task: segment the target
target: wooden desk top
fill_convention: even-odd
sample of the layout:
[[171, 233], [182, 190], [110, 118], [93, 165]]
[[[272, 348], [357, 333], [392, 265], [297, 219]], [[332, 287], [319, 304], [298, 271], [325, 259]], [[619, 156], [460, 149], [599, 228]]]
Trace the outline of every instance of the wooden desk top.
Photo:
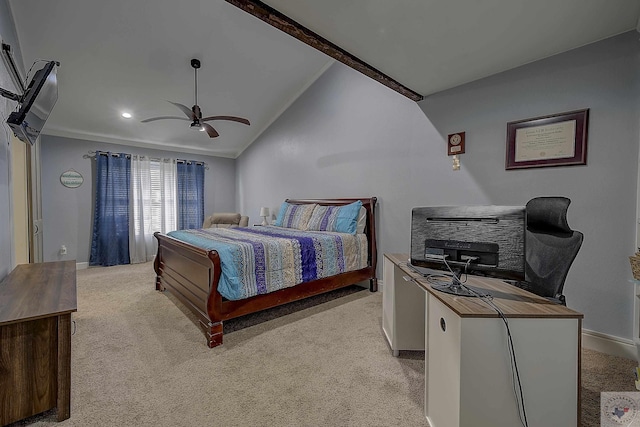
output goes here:
[[76, 264], [75, 260], [27, 264], [18, 265], [11, 273], [0, 282], [0, 325], [2, 325], [58, 315], [77, 311], [76, 278]]
[[[465, 284], [470, 286], [482, 293], [489, 294], [493, 297], [492, 302], [504, 313], [505, 317], [516, 318], [583, 318], [583, 314], [514, 286], [497, 279], [469, 275]], [[435, 297], [461, 317], [485, 317], [490, 318], [499, 317], [498, 313], [482, 298], [457, 296], [434, 290], [426, 278], [407, 267], [409, 254], [385, 254], [384, 256], [400, 268], [416, 284]]]

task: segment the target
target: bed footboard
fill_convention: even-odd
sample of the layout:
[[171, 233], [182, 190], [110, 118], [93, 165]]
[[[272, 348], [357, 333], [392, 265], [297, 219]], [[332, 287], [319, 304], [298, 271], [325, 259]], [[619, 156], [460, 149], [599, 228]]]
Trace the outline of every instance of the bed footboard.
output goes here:
[[157, 232], [153, 234], [158, 241], [158, 251], [154, 263], [154, 267], [156, 274], [156, 289], [160, 291], [167, 290], [178, 299], [198, 317], [199, 322], [205, 333], [209, 347], [214, 347], [222, 343], [222, 320], [219, 315], [220, 311], [221, 297], [216, 291], [220, 270], [220, 260], [216, 251], [208, 251], [189, 245]]

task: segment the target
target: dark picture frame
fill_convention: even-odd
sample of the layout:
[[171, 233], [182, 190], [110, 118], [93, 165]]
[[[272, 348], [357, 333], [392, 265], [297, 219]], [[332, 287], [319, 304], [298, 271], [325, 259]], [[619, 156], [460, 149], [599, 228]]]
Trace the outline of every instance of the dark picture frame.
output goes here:
[[515, 169], [557, 166], [586, 165], [587, 151], [587, 138], [589, 109], [584, 109], [510, 122], [507, 125], [506, 170]]

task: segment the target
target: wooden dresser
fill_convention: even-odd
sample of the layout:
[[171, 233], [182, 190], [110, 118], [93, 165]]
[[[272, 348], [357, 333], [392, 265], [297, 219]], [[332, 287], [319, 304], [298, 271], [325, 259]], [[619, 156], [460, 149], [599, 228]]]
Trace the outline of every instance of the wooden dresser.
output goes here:
[[0, 282], [0, 425], [6, 425], [53, 408], [57, 408], [57, 418], [60, 422], [70, 417], [71, 313], [77, 311], [76, 278], [76, 261], [62, 261], [19, 265]]

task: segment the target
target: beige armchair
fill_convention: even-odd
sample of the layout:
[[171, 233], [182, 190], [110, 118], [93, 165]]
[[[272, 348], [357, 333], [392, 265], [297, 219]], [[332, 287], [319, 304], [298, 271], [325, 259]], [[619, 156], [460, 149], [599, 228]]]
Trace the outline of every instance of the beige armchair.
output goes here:
[[239, 213], [215, 213], [205, 219], [202, 228], [220, 228], [243, 227], [248, 227], [249, 217], [247, 216], [243, 216]]

